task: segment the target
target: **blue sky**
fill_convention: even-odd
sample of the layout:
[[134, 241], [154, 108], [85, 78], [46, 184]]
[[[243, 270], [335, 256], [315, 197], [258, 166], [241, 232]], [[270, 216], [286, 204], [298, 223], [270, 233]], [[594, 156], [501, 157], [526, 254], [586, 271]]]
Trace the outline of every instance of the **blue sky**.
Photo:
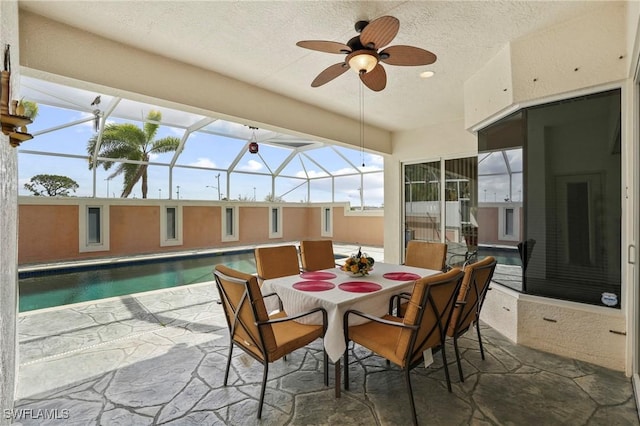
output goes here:
[[[221, 136], [212, 132], [221, 133], [231, 128], [236, 131], [245, 127], [234, 123], [218, 121], [190, 135], [175, 165], [219, 169], [211, 170], [174, 167], [172, 187], [173, 198], [188, 199], [218, 199], [218, 195], [233, 199], [254, 197], [261, 202], [271, 191], [270, 170], [276, 170], [290, 154], [290, 149], [260, 143], [259, 156], [246, 152], [236, 166], [237, 171], [248, 172], [231, 174], [230, 187], [227, 192], [227, 168], [242, 150], [247, 140]], [[55, 174], [67, 176], [75, 180], [80, 186], [75, 196], [93, 196], [93, 173], [88, 167], [86, 146], [94, 131], [93, 116], [82, 101], [68, 108], [47, 105], [41, 101], [39, 105], [39, 115], [27, 130], [36, 137], [19, 147], [19, 195], [31, 195], [23, 186], [33, 176], [39, 174]], [[380, 171], [363, 175], [365, 205], [381, 206], [383, 202], [383, 164], [382, 157], [365, 153], [365, 167], [361, 167], [363, 154], [358, 150], [327, 146], [305, 151], [282, 170], [281, 175], [319, 177], [328, 175], [322, 168], [335, 176], [335, 201], [349, 201], [353, 207], [359, 206], [360, 176], [339, 176], [357, 172], [342, 156], [363, 171]], [[182, 137], [186, 127], [205, 117], [131, 101], [122, 101], [122, 110], [137, 110], [136, 116], [143, 117], [152, 109], [163, 111], [163, 120], [177, 126], [160, 126], [157, 137], [171, 136]], [[274, 192], [290, 202], [308, 201], [307, 187], [304, 180], [292, 178], [278, 178]], [[169, 198], [169, 166], [151, 165], [149, 169], [149, 185], [148, 198]], [[121, 176], [108, 179], [115, 166], [108, 171], [98, 168], [96, 176], [96, 196], [101, 197], [118, 197], [123, 189]], [[311, 202], [331, 202], [331, 179], [311, 179]], [[151, 162], [170, 164], [174, 154], [168, 153], [152, 157]], [[117, 108], [107, 122], [129, 122], [141, 127], [141, 120], [117, 118]], [[26, 151], [36, 151], [86, 157], [74, 158], [37, 155]], [[258, 140], [275, 136], [273, 132], [257, 130]], [[132, 197], [141, 198], [141, 191], [139, 183], [133, 191]], [[103, 111], [110, 98], [103, 95], [101, 104]], [[251, 136], [247, 128], [243, 134]], [[75, 122], [79, 123], [68, 127], [63, 127]], [[288, 136], [278, 135], [286, 140]]]

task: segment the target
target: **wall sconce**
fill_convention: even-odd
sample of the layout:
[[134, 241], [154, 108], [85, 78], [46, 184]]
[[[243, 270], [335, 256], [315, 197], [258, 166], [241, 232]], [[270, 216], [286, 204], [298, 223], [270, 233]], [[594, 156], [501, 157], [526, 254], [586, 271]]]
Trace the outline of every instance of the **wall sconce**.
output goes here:
[[258, 128], [257, 127], [249, 126], [250, 129], [252, 129], [252, 134], [250, 140], [249, 138], [248, 152], [252, 154], [257, 154], [259, 150], [259, 146], [257, 142], [257, 138], [255, 132]]

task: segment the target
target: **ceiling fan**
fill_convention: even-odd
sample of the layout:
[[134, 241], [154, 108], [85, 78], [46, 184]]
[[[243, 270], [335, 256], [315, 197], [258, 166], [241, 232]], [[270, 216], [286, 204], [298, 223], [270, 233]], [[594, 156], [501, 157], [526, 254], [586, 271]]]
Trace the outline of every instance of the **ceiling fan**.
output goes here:
[[427, 65], [434, 63], [437, 58], [432, 52], [416, 47], [404, 45], [390, 46], [380, 51], [385, 46], [389, 44], [397, 34], [399, 29], [399, 20], [391, 16], [384, 16], [371, 21], [358, 21], [355, 25], [355, 29], [360, 35], [352, 38], [345, 44], [339, 42], [316, 40], [300, 41], [295, 44], [300, 47], [328, 53], [343, 54], [347, 56], [344, 61], [330, 66], [321, 72], [311, 83], [311, 87], [318, 87], [325, 84], [341, 75], [350, 68], [359, 74], [361, 81], [370, 89], [374, 91], [380, 91], [385, 88], [387, 79], [385, 70], [380, 62], [392, 65], [410, 66]]

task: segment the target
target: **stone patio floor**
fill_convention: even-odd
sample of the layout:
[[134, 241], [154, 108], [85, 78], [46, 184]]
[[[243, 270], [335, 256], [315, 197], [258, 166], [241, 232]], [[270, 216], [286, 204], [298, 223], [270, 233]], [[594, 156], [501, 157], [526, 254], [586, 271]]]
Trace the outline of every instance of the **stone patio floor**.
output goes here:
[[[214, 303], [217, 296], [212, 282], [22, 314], [19, 318], [20, 361], [18, 397], [13, 415], [16, 425], [54, 424], [77, 425], [190, 425], [402, 425], [411, 423], [408, 395], [398, 368], [387, 369], [384, 360], [357, 346], [350, 351], [350, 391], [343, 391], [341, 399], [334, 398], [332, 366], [329, 387], [324, 386], [322, 376], [322, 346], [320, 340], [271, 365], [262, 420], [255, 419], [263, 367], [238, 350], [234, 351], [229, 387], [222, 384], [228, 349], [228, 333], [221, 305]], [[461, 339], [465, 383], [459, 381], [452, 345], [446, 346], [454, 392], [447, 393], [440, 354], [435, 355], [436, 362], [428, 368], [418, 367], [411, 374], [420, 424], [447, 425], [462, 424], [485, 425], [639, 425], [631, 381], [621, 373], [586, 363], [541, 352], [514, 344], [487, 326], [482, 326], [486, 360], [481, 360], [476, 336]]]

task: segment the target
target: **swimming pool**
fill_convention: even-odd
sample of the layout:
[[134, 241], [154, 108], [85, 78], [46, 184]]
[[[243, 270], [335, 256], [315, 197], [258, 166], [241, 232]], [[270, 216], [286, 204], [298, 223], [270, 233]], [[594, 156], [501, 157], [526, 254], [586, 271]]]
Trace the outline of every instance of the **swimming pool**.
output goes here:
[[176, 258], [155, 259], [115, 265], [97, 265], [41, 271], [19, 272], [19, 311], [23, 312], [135, 293], [180, 286], [213, 280], [212, 268], [219, 263], [247, 273], [256, 273], [253, 250], [248, 251]]

